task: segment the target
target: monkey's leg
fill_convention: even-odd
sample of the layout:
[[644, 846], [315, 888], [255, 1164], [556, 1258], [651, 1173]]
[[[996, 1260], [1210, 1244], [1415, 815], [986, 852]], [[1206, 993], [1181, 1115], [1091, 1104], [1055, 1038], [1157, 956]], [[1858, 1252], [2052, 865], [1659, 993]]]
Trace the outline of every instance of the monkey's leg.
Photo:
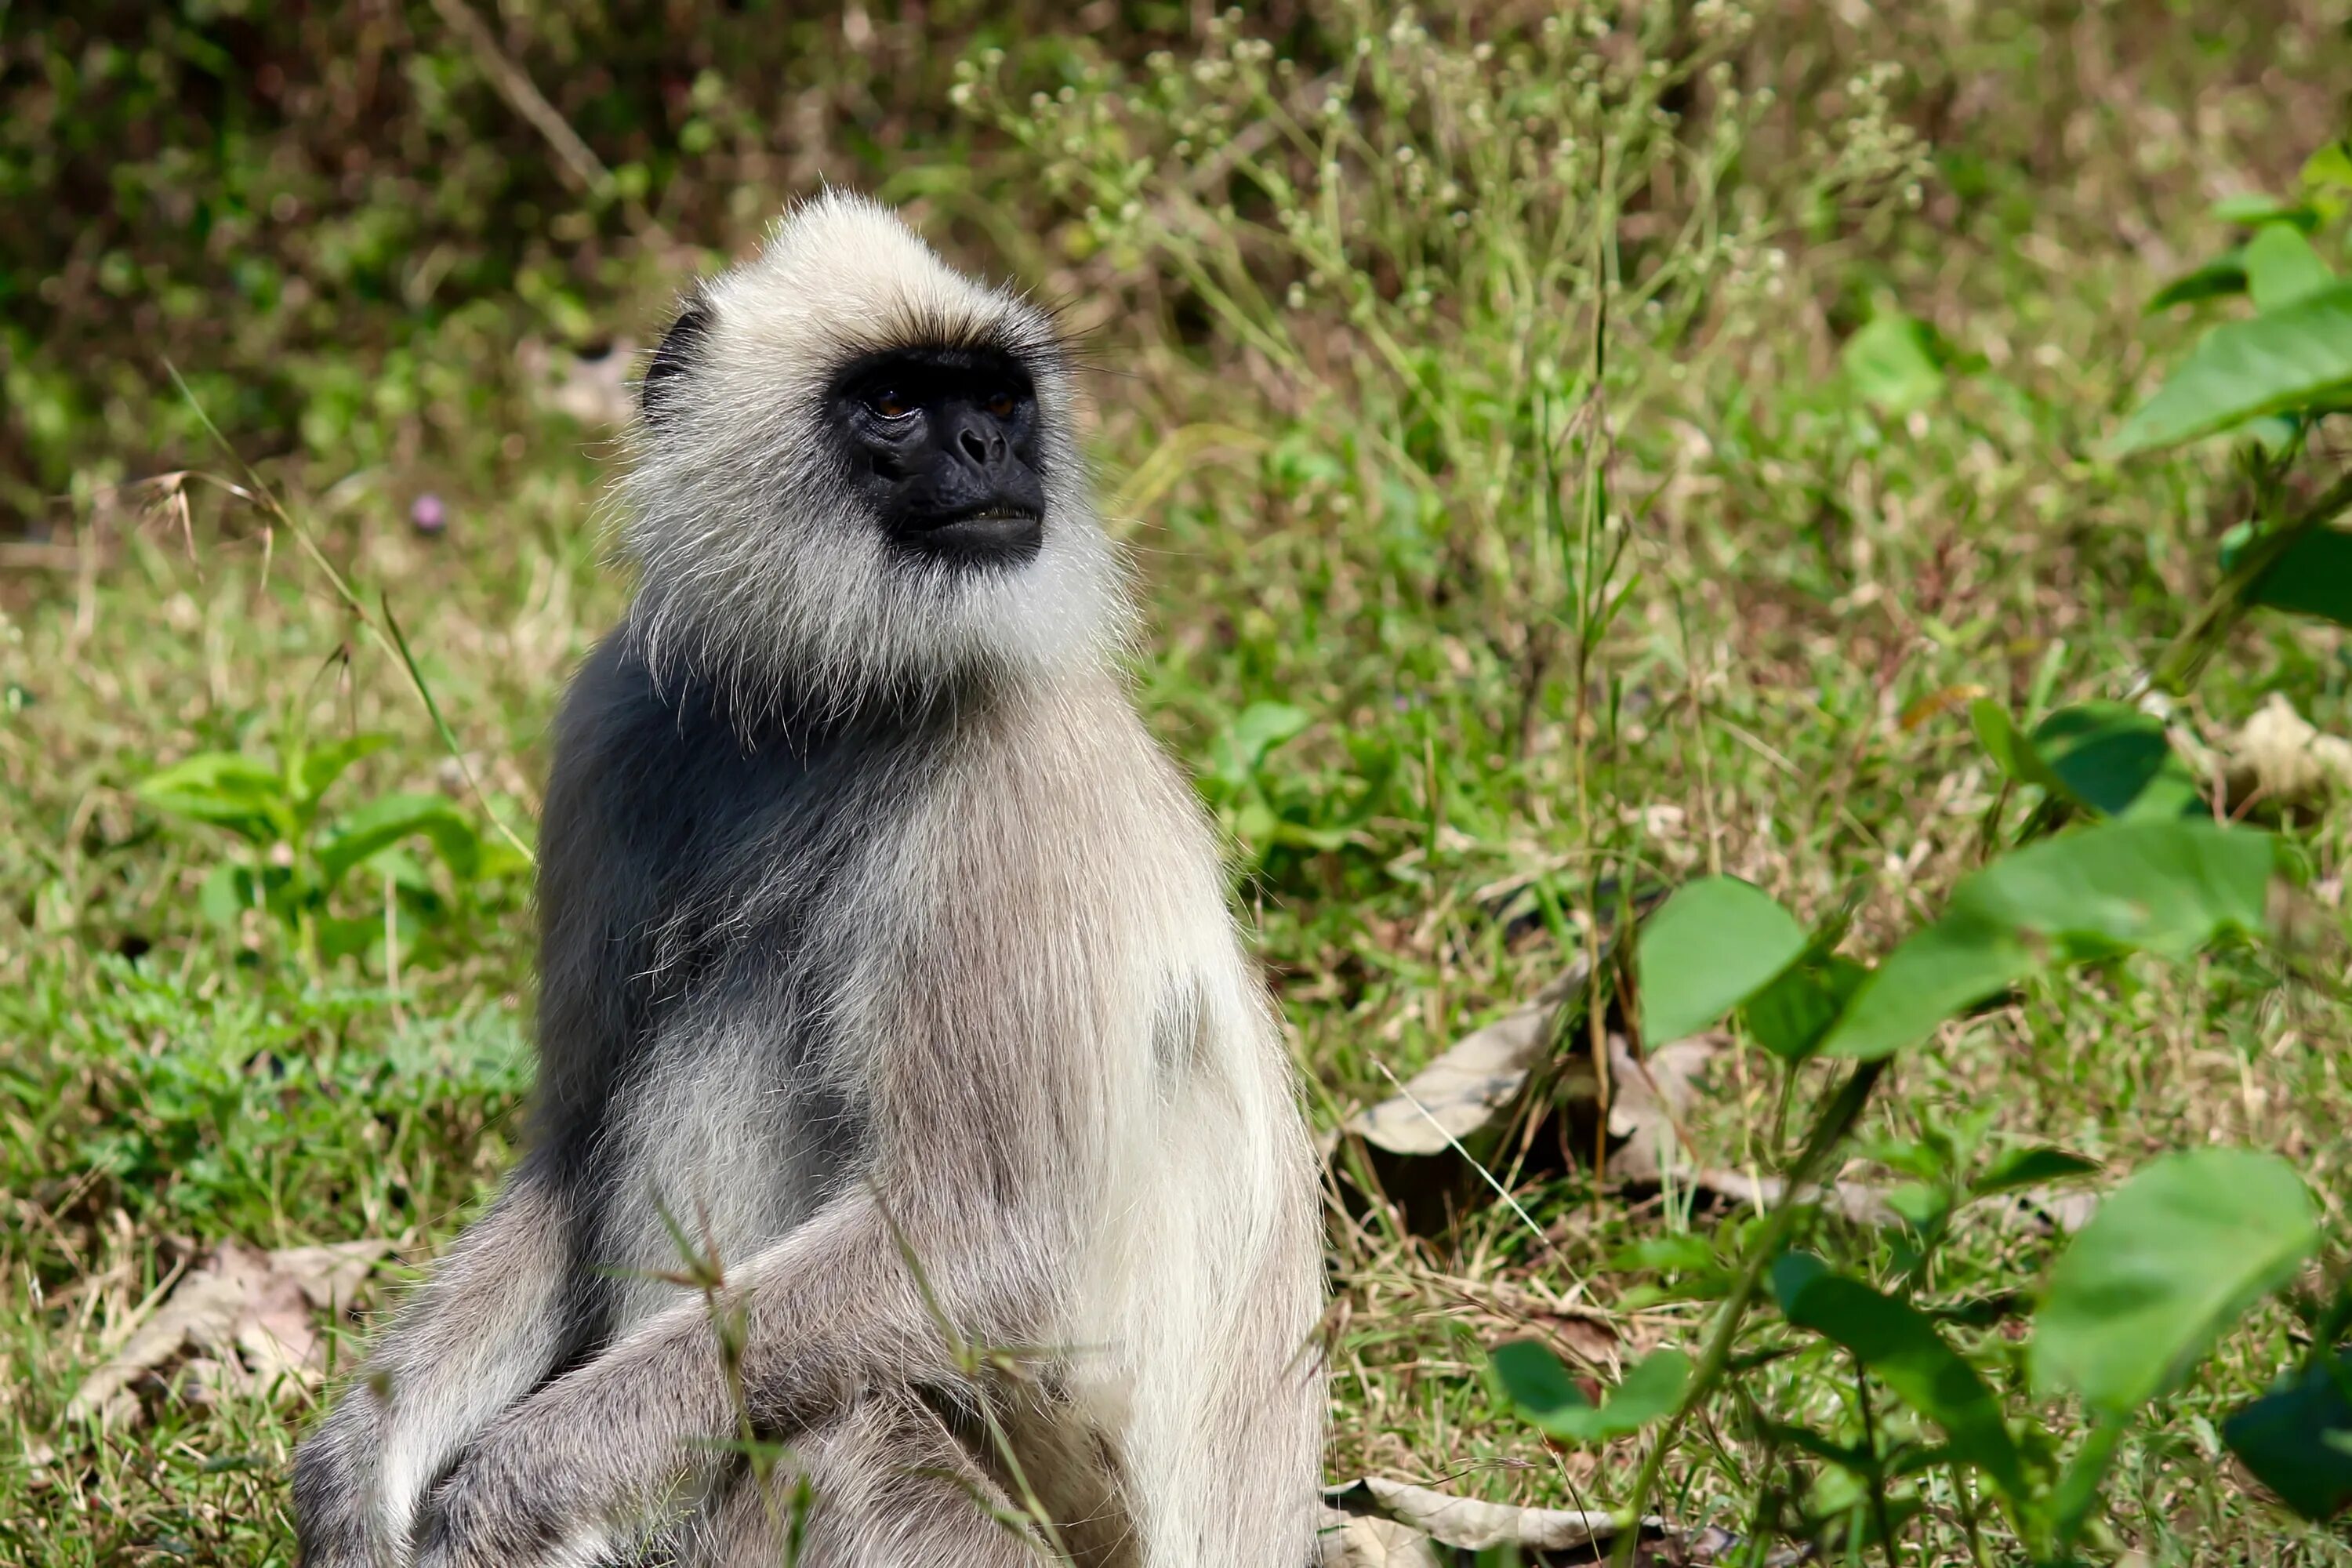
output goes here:
[[[958, 1376], [949, 1336], [933, 1315], [932, 1299], [964, 1337], [990, 1345], [1027, 1343], [1033, 1324], [1045, 1321], [1045, 1286], [1025, 1266], [1055, 1251], [1032, 1237], [967, 1223], [961, 1232], [934, 1215], [895, 1229], [868, 1194], [847, 1194], [735, 1273], [745, 1335], [740, 1370], [748, 1412], [738, 1405], [709, 1307], [698, 1300], [670, 1308], [505, 1413], [470, 1446], [418, 1523], [418, 1568], [551, 1568], [597, 1560], [658, 1526], [682, 1499], [702, 1494], [728, 1462], [728, 1445], [744, 1415], [789, 1445], [843, 1418], [872, 1390]], [[927, 1300], [900, 1248], [899, 1236], [918, 1230], [933, 1243], [920, 1251], [934, 1296]]]
[[1011, 1501], [933, 1410], [910, 1395], [871, 1395], [849, 1414], [803, 1436], [764, 1484], [748, 1479], [733, 1489], [698, 1541], [679, 1560], [688, 1568], [1039, 1568], [1048, 1561], [1034, 1531], [1024, 1527]]
[[489, 1212], [461, 1235], [426, 1282], [404, 1305], [337, 1405], [300, 1445], [294, 1459], [293, 1491], [302, 1563], [309, 1568], [392, 1568], [407, 1561], [409, 1528], [420, 1496], [438, 1473], [496, 1415], [545, 1379], [562, 1348], [561, 1309], [567, 1245], [565, 1208], [551, 1186], [526, 1169], [514, 1175]]

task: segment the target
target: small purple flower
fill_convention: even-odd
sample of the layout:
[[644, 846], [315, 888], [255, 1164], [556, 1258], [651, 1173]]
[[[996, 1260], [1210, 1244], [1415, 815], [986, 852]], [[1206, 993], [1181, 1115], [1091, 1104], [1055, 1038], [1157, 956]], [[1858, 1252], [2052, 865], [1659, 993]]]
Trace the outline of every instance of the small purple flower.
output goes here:
[[447, 521], [446, 507], [439, 496], [432, 491], [418, 496], [412, 504], [410, 517], [413, 527], [421, 533], [436, 536], [445, 531]]

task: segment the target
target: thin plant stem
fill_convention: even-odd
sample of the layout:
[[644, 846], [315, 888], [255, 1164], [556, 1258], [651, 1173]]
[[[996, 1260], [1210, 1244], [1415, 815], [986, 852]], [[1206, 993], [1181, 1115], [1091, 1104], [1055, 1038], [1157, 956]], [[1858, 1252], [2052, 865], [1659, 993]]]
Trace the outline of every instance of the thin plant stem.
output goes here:
[[1865, 1447], [1871, 1458], [1868, 1474], [1869, 1497], [1882, 1554], [1888, 1568], [1896, 1568], [1893, 1531], [1886, 1500], [1884, 1457], [1880, 1450], [1877, 1424], [1865, 1365], [1857, 1355], [1853, 1360], [1853, 1382]]
[[1804, 1148], [1789, 1170], [1781, 1196], [1750, 1241], [1738, 1275], [1723, 1301], [1688, 1385], [1650, 1446], [1621, 1515], [1621, 1530], [1611, 1558], [1621, 1568], [1631, 1563], [1645, 1508], [1682, 1423], [1724, 1377], [1739, 1331], [1770, 1264], [1784, 1249], [1806, 1205], [1803, 1197], [1833, 1151], [1851, 1131], [1890, 1061], [1884, 1058], [1860, 1062], [1816, 1119]]
[[2194, 685], [2205, 664], [2252, 605], [2252, 594], [2260, 582], [2293, 545], [2352, 506], [2352, 475], [2346, 475], [2289, 521], [2251, 542], [2199, 610], [2175, 637], [2147, 672], [2147, 687], [2167, 696], [2179, 696]]
[[352, 585], [251, 466], [246, 463], [211, 418], [174, 365], [166, 361], [166, 370], [206, 432], [244, 472], [246, 485], [228, 488], [252, 500], [289, 533], [340, 600], [377, 642], [398, 660], [433, 722], [439, 736], [491, 826], [530, 864], [536, 865], [535, 854], [494, 809], [482, 784], [441, 710], [390, 610], [388, 597], [379, 595], [381, 620], [370, 611]]

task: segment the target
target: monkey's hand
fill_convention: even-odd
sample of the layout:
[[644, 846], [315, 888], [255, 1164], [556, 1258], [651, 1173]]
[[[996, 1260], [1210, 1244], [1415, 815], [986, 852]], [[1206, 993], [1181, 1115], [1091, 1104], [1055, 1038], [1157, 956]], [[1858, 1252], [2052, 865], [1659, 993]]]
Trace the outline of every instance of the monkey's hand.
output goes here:
[[378, 1404], [365, 1388], [353, 1390], [299, 1447], [294, 1456], [292, 1485], [297, 1520], [299, 1559], [303, 1568], [395, 1568], [403, 1557], [383, 1528], [379, 1458], [383, 1441]]
[[608, 1561], [657, 1522], [694, 1468], [723, 1458], [721, 1446], [708, 1440], [728, 1431], [728, 1394], [712, 1331], [693, 1313], [668, 1314], [540, 1391], [490, 1425], [420, 1510], [415, 1538], [416, 1568], [573, 1568]]

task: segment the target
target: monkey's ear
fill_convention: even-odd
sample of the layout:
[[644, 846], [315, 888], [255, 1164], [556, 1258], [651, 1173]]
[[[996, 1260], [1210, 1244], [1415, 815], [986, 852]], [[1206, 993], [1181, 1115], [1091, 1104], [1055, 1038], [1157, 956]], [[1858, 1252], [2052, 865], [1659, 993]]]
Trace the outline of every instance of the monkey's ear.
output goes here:
[[689, 298], [665, 333], [642, 378], [639, 392], [641, 408], [647, 425], [660, 426], [713, 322], [709, 306], [699, 297]]

